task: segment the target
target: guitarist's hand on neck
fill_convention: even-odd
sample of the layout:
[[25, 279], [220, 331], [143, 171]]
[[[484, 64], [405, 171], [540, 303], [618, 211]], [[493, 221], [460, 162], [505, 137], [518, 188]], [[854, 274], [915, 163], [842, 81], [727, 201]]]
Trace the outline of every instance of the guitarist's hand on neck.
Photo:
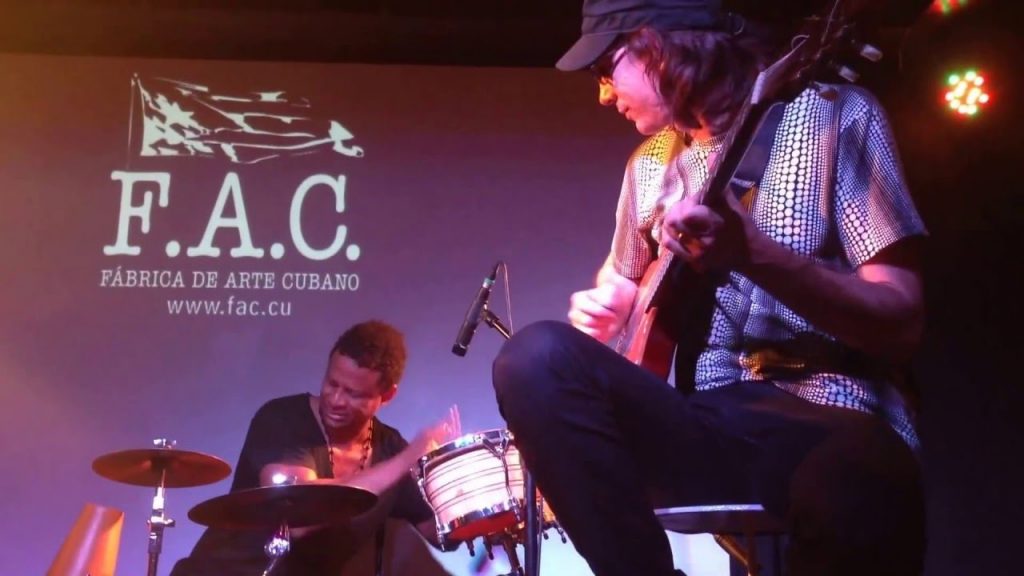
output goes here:
[[899, 363], [906, 362], [919, 343], [923, 327], [923, 301], [917, 247], [914, 242], [903, 241], [882, 251], [858, 267], [854, 273], [843, 273], [828, 269], [792, 251], [758, 230], [746, 212], [731, 194], [725, 194], [727, 206], [714, 210], [687, 200], [681, 201], [667, 211], [662, 226], [661, 242], [666, 248], [700, 270], [729, 271], [739, 272], [817, 327], [849, 345], [881, 358]]
[[596, 287], [588, 290], [579, 291], [571, 295], [568, 319], [574, 327], [604, 343], [608, 342], [621, 331], [629, 315], [638, 286], [632, 281], [616, 273], [610, 264], [606, 263], [598, 274]]
[[691, 197], [682, 200], [667, 210], [661, 226], [661, 245], [700, 271], [718, 271], [723, 272], [742, 269], [750, 262], [751, 242], [759, 233], [749, 215], [732, 194], [725, 194], [727, 204], [716, 209], [698, 203]]

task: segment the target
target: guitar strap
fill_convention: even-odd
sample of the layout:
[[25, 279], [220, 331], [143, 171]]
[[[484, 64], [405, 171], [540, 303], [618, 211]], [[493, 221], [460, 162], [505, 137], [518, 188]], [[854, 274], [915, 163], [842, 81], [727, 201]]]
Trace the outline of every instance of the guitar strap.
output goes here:
[[[739, 198], [752, 198], [751, 191], [755, 191], [763, 176], [770, 156], [770, 152], [779, 123], [784, 113], [785, 103], [780, 102], [772, 105], [765, 114], [750, 145], [741, 160], [730, 182], [731, 191]], [[750, 203], [744, 203], [749, 208]]]
[[[680, 302], [674, 304], [679, 309], [669, 313], [669, 317], [686, 317], [685, 326], [678, 326], [676, 330], [670, 330], [676, 335], [675, 374], [676, 388], [687, 393], [694, 390], [696, 362], [706, 343], [714, 307], [715, 291], [719, 283], [704, 276], [695, 282], [699, 287], [696, 293]], [[730, 192], [736, 195], [747, 210], [751, 208], [759, 184], [763, 177], [777, 130], [785, 109], [785, 103], [780, 102], [772, 105], [766, 112], [749, 146], [740, 161], [729, 184]], [[696, 275], [688, 265], [677, 268], [684, 274]], [[687, 280], [692, 283], [695, 279], [691, 278]]]

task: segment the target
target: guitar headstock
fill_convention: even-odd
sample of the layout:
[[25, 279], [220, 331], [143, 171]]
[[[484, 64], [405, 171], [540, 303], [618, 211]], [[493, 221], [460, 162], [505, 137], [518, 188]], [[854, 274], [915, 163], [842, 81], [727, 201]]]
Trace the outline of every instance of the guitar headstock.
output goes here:
[[[816, 80], [826, 71], [832, 71], [850, 82], [857, 81], [857, 73], [838, 62], [841, 55], [853, 47], [864, 58], [877, 63], [883, 54], [872, 46], [864, 44], [859, 46], [854, 36], [854, 17], [867, 7], [871, 0], [830, 0], [822, 13], [808, 18], [800, 31], [792, 40], [790, 50], [758, 75], [751, 96], [751, 105], [769, 101], [790, 100], [809, 86], [816, 85]], [[823, 87], [819, 87], [823, 97], [829, 97], [833, 94]]]

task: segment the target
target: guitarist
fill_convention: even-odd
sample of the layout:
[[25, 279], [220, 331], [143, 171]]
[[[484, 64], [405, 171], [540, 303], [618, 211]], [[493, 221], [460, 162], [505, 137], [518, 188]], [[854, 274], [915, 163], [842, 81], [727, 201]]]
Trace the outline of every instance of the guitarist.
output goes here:
[[[613, 107], [648, 138], [629, 159], [618, 205], [612, 246], [592, 288], [571, 295], [569, 325], [546, 321], [528, 326], [507, 342], [493, 365], [497, 400], [525, 460], [559, 520], [597, 576], [666, 576], [673, 573], [671, 550], [652, 509], [672, 505], [759, 503], [789, 524], [787, 573], [795, 575], [914, 575], [922, 570], [924, 509], [916, 452], [919, 446], [910, 413], [890, 375], [909, 358], [921, 337], [923, 316], [917, 245], [926, 232], [909, 195], [886, 116], [874, 98], [862, 89], [842, 86], [828, 100], [809, 88], [787, 104], [771, 141], [769, 158], [747, 209], [730, 193], [717, 203], [702, 204], [695, 197], [724, 151], [727, 135], [769, 56], [748, 20], [723, 12], [715, 0], [584, 0], [582, 36], [556, 65], [563, 70], [591, 69], [599, 78], [599, 103]], [[700, 334], [692, 365], [676, 364], [676, 373], [694, 376], [672, 389], [661, 375], [635, 364], [608, 347], [622, 333], [646, 270], [666, 250], [711, 282], [708, 326], [684, 326], [674, 334], [678, 340]]]

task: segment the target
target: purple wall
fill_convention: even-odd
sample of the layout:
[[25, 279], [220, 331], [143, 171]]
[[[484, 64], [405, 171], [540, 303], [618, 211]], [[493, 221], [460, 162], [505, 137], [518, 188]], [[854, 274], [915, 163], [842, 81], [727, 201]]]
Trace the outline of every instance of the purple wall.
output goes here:
[[[638, 138], [615, 115], [592, 104], [594, 84], [586, 77], [545, 70], [440, 68], [0, 56], [6, 88], [0, 112], [0, 253], [6, 269], [0, 288], [0, 440], [6, 473], [0, 479], [0, 539], [8, 544], [0, 563], [3, 574], [42, 574], [86, 500], [126, 511], [118, 572], [141, 573], [145, 565], [145, 527], [152, 491], [112, 482], [92, 473], [90, 461], [107, 452], [148, 447], [152, 437], [176, 438], [179, 448], [214, 454], [234, 464], [250, 416], [261, 403], [274, 396], [317, 389], [328, 349], [342, 329], [370, 316], [393, 322], [406, 333], [412, 357], [399, 396], [382, 414], [409, 436], [457, 402], [466, 431], [502, 427], [490, 387], [489, 364], [500, 344], [499, 335], [482, 327], [464, 360], [449, 353], [457, 327], [482, 277], [499, 257], [509, 263], [515, 322], [563, 317], [570, 292], [589, 283], [607, 248], [621, 167]], [[104, 247], [117, 245], [122, 218], [122, 183], [113, 172], [160, 173], [170, 180], [165, 208], [152, 194], [147, 235], [139, 218], [129, 218], [125, 245], [138, 246], [140, 255], [104, 254]], [[210, 486], [169, 491], [168, 513], [179, 525], [167, 532], [161, 574], [190, 549], [201, 531], [185, 515], [194, 504], [228, 490], [227, 480]], [[186, 256], [186, 249], [200, 244], [225, 180], [236, 173], [253, 246], [267, 250], [262, 258], [229, 256], [240, 243], [234, 202], [228, 202], [212, 244], [221, 256]], [[362, 147], [363, 157], [346, 157], [322, 143], [299, 155], [277, 148], [278, 157], [251, 164], [233, 163], [225, 149], [208, 141], [233, 142], [240, 159], [252, 152], [240, 144], [327, 139], [331, 119], [353, 135], [341, 145]], [[329, 181], [345, 176], [344, 212], [338, 213], [330, 186], [311, 188], [298, 221], [303, 238], [314, 250], [329, 247], [338, 225], [347, 226], [346, 246], [324, 261], [307, 258], [297, 251], [289, 215], [299, 185], [316, 174]], [[358, 275], [357, 290], [288, 290], [281, 284], [294, 273], [332, 274]], [[168, 140], [155, 144], [143, 124], [169, 121], [174, 103], [193, 116], [177, 115], [176, 131], [222, 128], [189, 144]], [[130, 283], [128, 271], [160, 271], [166, 281], [181, 272], [183, 287], [115, 286], [118, 268], [122, 283]], [[231, 314], [173, 314], [168, 307], [188, 299], [218, 301], [224, 311], [231, 297]], [[258, 272], [275, 278], [274, 289], [226, 288], [231, 272]], [[289, 316], [238, 316], [238, 301], [289, 304]], [[161, 83], [157, 77], [206, 86], [205, 105]], [[261, 115], [240, 117], [252, 130], [223, 130], [242, 112], [310, 117], [287, 125]], [[158, 87], [167, 99], [162, 114], [144, 110], [135, 74], [154, 103]], [[204, 152], [201, 156], [141, 156], [144, 147]], [[218, 272], [217, 288], [193, 288], [196, 271]], [[285, 93], [261, 99], [308, 102], [308, 109], [257, 100], [256, 91]], [[139, 207], [153, 183], [137, 185], [128, 204]], [[492, 307], [506, 318], [502, 291], [496, 291]], [[249, 96], [253, 102], [212, 99], [213, 95]], [[269, 254], [275, 242], [285, 249], [279, 260]], [[168, 256], [171, 241], [180, 243], [181, 254]], [[310, 130], [306, 139], [281, 134]]]

